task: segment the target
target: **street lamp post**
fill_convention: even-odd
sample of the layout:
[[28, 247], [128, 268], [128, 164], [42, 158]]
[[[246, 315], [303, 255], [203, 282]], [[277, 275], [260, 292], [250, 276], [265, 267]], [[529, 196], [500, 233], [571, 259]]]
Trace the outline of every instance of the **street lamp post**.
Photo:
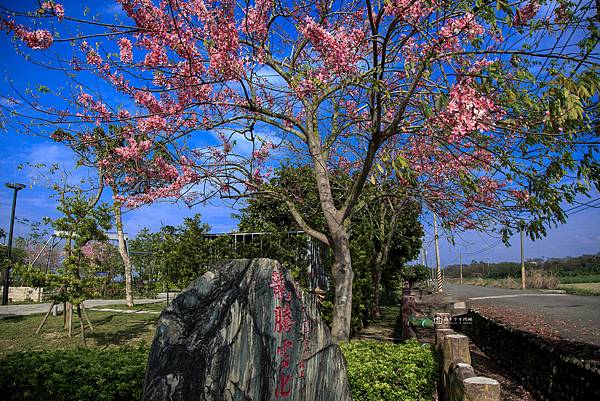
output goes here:
[[10, 262], [7, 264], [5, 272], [4, 282], [2, 298], [2, 305], [7, 305], [8, 301], [10, 278], [9, 279], [10, 271], [10, 267], [12, 260], [12, 244], [14, 224], [17, 195], [18, 191], [26, 187], [24, 184], [14, 183], [5, 183], [6, 187], [13, 189], [13, 199], [11, 217], [9, 232], [8, 245], [7, 257]]

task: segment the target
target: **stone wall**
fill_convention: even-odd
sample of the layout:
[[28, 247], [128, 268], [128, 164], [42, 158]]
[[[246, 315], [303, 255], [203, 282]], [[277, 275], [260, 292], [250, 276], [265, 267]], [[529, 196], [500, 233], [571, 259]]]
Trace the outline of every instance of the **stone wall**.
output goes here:
[[[14, 287], [10, 286], [9, 289], [9, 293], [8, 297], [10, 302], [18, 302], [31, 301], [35, 302], [47, 300], [44, 297], [44, 289], [28, 287]], [[4, 287], [0, 287], [0, 294], [2, 291]]]
[[441, 368], [440, 380], [438, 390], [441, 399], [447, 401], [500, 401], [500, 384], [493, 379], [476, 375], [471, 365], [471, 361], [468, 336], [458, 334], [449, 328], [450, 314], [446, 313], [439, 313], [435, 315], [436, 327], [436, 350], [440, 356]]
[[[473, 310], [469, 310], [466, 316], [472, 319], [469, 325], [462, 325], [459, 329], [470, 337], [484, 352], [506, 368], [539, 401], [553, 400], [560, 401], [587, 401], [600, 400], [600, 363], [597, 359], [600, 355], [598, 347], [569, 341], [561, 341], [551, 342], [540, 336], [518, 330], [485, 317]], [[596, 360], [587, 359], [585, 354], [592, 355], [596, 347]]]

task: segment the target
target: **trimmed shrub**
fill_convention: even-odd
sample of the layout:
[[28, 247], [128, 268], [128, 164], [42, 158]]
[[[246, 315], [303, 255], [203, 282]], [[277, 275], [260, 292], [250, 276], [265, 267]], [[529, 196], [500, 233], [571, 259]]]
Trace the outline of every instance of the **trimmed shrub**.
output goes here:
[[119, 401], [140, 400], [142, 395], [144, 375], [148, 352], [147, 347], [134, 348], [120, 347], [103, 350], [83, 348], [37, 352], [19, 352], [6, 355], [0, 361], [0, 398], [9, 401], [42, 400], [63, 401]]
[[[0, 360], [0, 392], [2, 400], [15, 401], [51, 400], [56, 401], [131, 401], [141, 399], [148, 352], [147, 347], [132, 348], [128, 347], [116, 347], [105, 350], [89, 348], [35, 352], [31, 351], [8, 354]], [[374, 341], [353, 341], [342, 347], [348, 366], [348, 375], [354, 401], [431, 401], [437, 377], [437, 364], [432, 350], [427, 346], [421, 346], [415, 340], [400, 344], [385, 343]]]
[[387, 343], [368, 340], [370, 341], [353, 341], [341, 347], [347, 360], [348, 376], [354, 401], [429, 401], [433, 399], [438, 372], [438, 365], [434, 354], [429, 346], [420, 344], [413, 340], [400, 344]]

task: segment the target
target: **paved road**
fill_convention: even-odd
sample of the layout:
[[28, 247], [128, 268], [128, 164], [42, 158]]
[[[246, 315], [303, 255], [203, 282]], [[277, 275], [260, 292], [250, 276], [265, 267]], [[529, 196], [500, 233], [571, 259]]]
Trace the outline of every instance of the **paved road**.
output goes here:
[[[33, 304], [28, 304], [8, 305], [0, 306], [0, 318], [11, 316], [20, 316], [46, 313], [51, 304], [49, 303], [37, 303]], [[95, 299], [84, 301], [84, 305], [88, 308], [109, 305], [121, 305], [125, 304], [125, 300], [100, 300]], [[143, 304], [163, 302], [166, 299], [162, 299], [134, 299], [134, 304]], [[59, 310], [62, 310], [62, 305], [59, 305]]]
[[590, 296], [581, 296], [562, 294], [552, 294], [534, 290], [515, 290], [476, 286], [446, 284], [444, 290], [458, 298], [470, 300], [471, 305], [494, 305], [510, 308], [523, 313], [532, 314], [547, 320], [551, 324], [559, 321], [563, 324], [552, 324], [562, 337], [600, 345], [600, 297]]

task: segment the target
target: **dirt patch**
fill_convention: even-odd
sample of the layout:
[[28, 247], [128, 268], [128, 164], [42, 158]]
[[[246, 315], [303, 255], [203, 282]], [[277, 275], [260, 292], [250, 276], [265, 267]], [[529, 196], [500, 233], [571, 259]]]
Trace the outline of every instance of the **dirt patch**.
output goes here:
[[485, 376], [496, 380], [500, 383], [501, 393], [501, 400], [506, 401], [515, 401], [519, 400], [526, 401], [536, 401], [536, 399], [524, 388], [516, 381], [511, 378], [508, 373], [503, 370], [494, 360], [490, 358], [471, 341], [470, 342], [470, 347], [472, 363], [475, 373], [479, 376]]
[[478, 305], [477, 310], [480, 314], [503, 324], [519, 330], [539, 335], [549, 342], [555, 349], [559, 350], [562, 354], [581, 359], [600, 363], [600, 347], [590, 344], [565, 339], [559, 336], [559, 332], [556, 327], [564, 328], [569, 327], [581, 334], [590, 335], [595, 334], [588, 329], [583, 327], [575, 327], [572, 323], [568, 323], [557, 319], [550, 320], [546, 317], [543, 318], [538, 315], [519, 311], [512, 308], [496, 306]]

